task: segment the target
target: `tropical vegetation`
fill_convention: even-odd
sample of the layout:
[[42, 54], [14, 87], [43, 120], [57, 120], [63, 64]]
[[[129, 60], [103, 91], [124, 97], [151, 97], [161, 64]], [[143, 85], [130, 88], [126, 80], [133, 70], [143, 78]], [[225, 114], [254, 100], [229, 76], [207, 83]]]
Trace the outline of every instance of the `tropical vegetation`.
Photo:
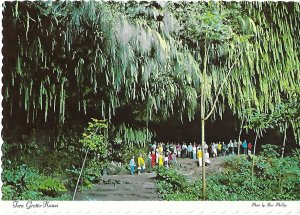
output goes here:
[[[284, 168], [282, 163], [287, 162], [291, 165], [296, 165], [296, 155], [284, 156], [287, 140], [300, 145], [300, 109], [299, 105], [300, 91], [299, 59], [300, 5], [296, 2], [98, 2], [91, 1], [73, 2], [68, 1], [26, 2], [4, 2], [3, 21], [3, 76], [2, 80], [3, 110], [3, 199], [60, 198], [60, 194], [69, 186], [73, 189], [80, 183], [88, 188], [101, 177], [100, 173], [111, 161], [126, 164], [134, 151], [145, 151], [151, 141], [157, 138], [155, 126], [174, 117], [182, 122], [199, 120], [202, 147], [206, 139], [205, 126], [213, 120], [222, 120], [225, 111], [230, 111], [237, 118], [241, 130], [250, 130], [256, 133], [255, 144], [270, 129], [277, 131], [282, 142], [281, 158], [273, 158], [277, 168]], [[229, 177], [225, 173], [217, 179], [206, 178], [205, 166], [202, 167], [202, 190], [196, 199], [213, 199], [218, 197], [209, 197], [213, 180], [223, 181]], [[273, 165], [259, 157], [253, 157], [251, 171], [252, 184], [263, 179], [256, 175], [259, 170], [258, 165]], [[287, 199], [285, 193], [292, 193], [293, 178], [289, 184], [280, 184], [280, 198]], [[22, 169], [26, 165], [34, 175], [40, 178], [41, 184], [32, 184]], [[182, 184], [171, 189], [183, 191], [187, 182], [173, 171], [161, 174], [174, 174]], [[244, 174], [249, 161], [243, 160], [243, 169], [233, 171], [234, 177]], [[249, 194], [248, 198], [269, 199], [268, 194], [258, 197]], [[69, 181], [64, 184], [56, 180], [58, 176]], [[231, 181], [222, 184], [228, 186], [239, 182]], [[240, 195], [230, 197], [245, 199]], [[261, 185], [256, 185], [255, 189], [261, 189]], [[164, 186], [170, 186], [166, 180]], [[291, 195], [293, 199], [299, 197]]]

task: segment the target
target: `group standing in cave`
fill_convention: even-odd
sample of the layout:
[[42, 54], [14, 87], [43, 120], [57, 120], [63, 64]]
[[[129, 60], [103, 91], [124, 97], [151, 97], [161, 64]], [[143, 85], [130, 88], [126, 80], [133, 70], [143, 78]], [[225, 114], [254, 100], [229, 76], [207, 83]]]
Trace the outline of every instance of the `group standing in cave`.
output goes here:
[[[144, 160], [142, 153], [139, 153], [137, 160], [137, 168], [138, 174], [146, 172], [150, 172], [157, 166], [159, 167], [164, 166], [168, 168], [177, 164], [177, 158], [188, 158], [197, 161], [197, 164], [200, 168], [202, 165], [202, 156], [205, 155], [205, 165], [209, 166], [211, 162], [210, 158], [215, 158], [223, 156], [232, 155], [236, 155], [240, 152], [241, 154], [250, 155], [252, 152], [252, 143], [245, 140], [244, 141], [230, 140], [229, 143], [221, 142], [211, 142], [209, 145], [205, 143], [203, 151], [201, 144], [197, 144], [196, 142], [187, 144], [184, 141], [181, 145], [180, 143], [168, 142], [167, 143], [154, 141], [153, 144], [150, 144], [148, 154]], [[136, 164], [133, 156], [130, 161], [130, 166], [132, 176], [135, 170]]]

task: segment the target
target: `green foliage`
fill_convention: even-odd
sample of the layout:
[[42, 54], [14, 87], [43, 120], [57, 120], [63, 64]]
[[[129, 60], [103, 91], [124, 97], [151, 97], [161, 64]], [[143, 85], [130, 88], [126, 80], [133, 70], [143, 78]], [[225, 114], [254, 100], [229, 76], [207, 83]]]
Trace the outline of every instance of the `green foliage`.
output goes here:
[[13, 200], [15, 197], [15, 191], [13, 187], [9, 185], [2, 185], [2, 199], [5, 200]]
[[57, 194], [55, 193], [63, 192], [67, 191], [64, 185], [59, 182], [58, 180], [46, 177], [40, 177], [32, 176], [32, 178], [27, 180], [30, 180], [30, 184], [26, 187], [30, 190], [35, 191], [41, 191], [43, 194], [51, 196], [55, 196]]
[[[19, 148], [16, 148], [17, 144], [4, 143], [3, 146], [9, 149], [5, 152], [3, 152], [4, 160], [5, 162], [4, 169], [18, 166], [20, 164], [25, 164], [38, 170], [46, 174], [63, 174], [66, 168], [70, 167], [72, 165], [78, 165], [79, 160], [82, 156], [82, 151], [79, 147], [78, 143], [72, 142], [70, 141], [68, 147], [57, 149], [50, 148], [46, 146], [42, 147], [32, 148], [26, 148], [31, 151], [30, 155], [27, 150], [23, 150]], [[32, 154], [35, 154], [34, 158], [33, 159]], [[32, 144], [26, 144], [29, 146]], [[17, 152], [18, 156], [15, 156]]]
[[295, 139], [299, 142], [299, 133], [300, 111], [299, 100], [300, 94], [296, 89], [295, 91], [291, 91], [290, 98], [286, 98], [281, 102], [276, 104], [270, 113], [262, 113], [259, 109], [251, 108], [245, 109], [242, 113], [242, 117], [244, 121], [245, 118], [246, 124], [243, 128], [249, 129], [253, 129], [256, 133], [260, 134], [267, 129], [271, 128], [278, 129], [281, 133], [286, 132], [286, 130], [289, 126], [293, 127]]
[[254, 108], [249, 108], [244, 111], [244, 115], [246, 119], [246, 124], [248, 124], [243, 127], [247, 129], [252, 129], [256, 131], [257, 133], [261, 133], [267, 129], [269, 128], [273, 128], [274, 127], [275, 119], [271, 117], [269, 117], [269, 115], [265, 113], [262, 113], [258, 110], [252, 109]]
[[[3, 159], [3, 168], [5, 169], [19, 166], [21, 164], [25, 164], [36, 169], [45, 174], [64, 174], [66, 168], [68, 168], [72, 165], [78, 165], [83, 154], [82, 149], [82, 145], [79, 141], [79, 129], [66, 125], [61, 129], [55, 128], [49, 132], [44, 130], [34, 129], [28, 134], [23, 134], [19, 136], [19, 132], [16, 137], [5, 134], [4, 144], [2, 145]], [[32, 154], [34, 154], [34, 159], [32, 155]]]
[[178, 174], [175, 169], [163, 167], [157, 167], [157, 179], [160, 180], [164, 181], [166, 183], [171, 185], [171, 187], [170, 188], [179, 192], [183, 191], [188, 185], [188, 183], [187, 178], [182, 175]]
[[262, 152], [259, 154], [263, 157], [268, 158], [270, 157], [271, 158], [275, 158], [279, 157], [279, 149], [280, 147], [275, 145], [267, 144], [263, 145], [262, 146]]
[[[253, 187], [251, 184], [251, 175], [252, 161], [253, 157], [241, 155], [237, 157], [233, 156], [227, 157], [224, 162], [224, 169], [222, 173], [213, 173], [207, 176], [207, 200], [219, 200], [230, 201], [245, 200], [249, 201], [253, 200], [258, 201], [263, 200], [267, 201], [274, 200], [297, 200], [300, 198], [299, 194], [300, 186], [299, 182], [300, 172], [299, 167], [300, 163], [299, 156], [299, 150], [294, 152], [292, 156], [283, 158], [279, 158], [278, 147], [270, 145], [265, 145], [260, 156], [255, 156], [256, 160], [254, 168], [255, 178]], [[202, 181], [188, 182], [184, 176], [179, 174], [176, 170], [163, 168], [162, 171], [158, 170], [158, 179], [157, 186], [159, 191], [162, 195], [163, 199], [168, 200], [197, 200], [201, 199], [202, 191], [201, 189], [202, 185]]]
[[159, 192], [164, 200], [175, 200], [173, 201], [180, 200], [195, 200], [200, 199], [200, 197], [195, 188], [192, 184], [188, 182], [188, 179], [184, 176], [178, 173], [175, 169], [171, 168], [161, 167], [157, 167], [156, 169], [157, 177], [157, 181], [156, 185]]
[[[40, 124], [39, 119], [53, 123], [53, 127], [63, 123], [80, 113], [100, 113], [101, 117], [111, 122], [117, 111], [128, 108], [128, 114], [132, 114], [132, 120], [142, 122], [143, 126], [136, 128], [124, 125], [116, 139], [132, 146], [136, 144], [143, 148], [152, 137], [148, 129], [143, 128], [146, 122], [165, 119], [171, 115], [182, 117], [187, 114], [190, 121], [199, 111], [200, 86], [205, 87], [206, 110], [216, 104], [215, 112], [222, 116], [227, 104], [234, 113], [241, 114], [243, 110], [254, 107], [255, 112], [250, 117], [248, 128], [262, 130], [276, 126], [282, 127], [282, 119], [291, 121], [296, 139], [300, 142], [299, 105], [299, 19], [299, 4], [282, 2], [252, 3], [201, 2], [157, 3], [138, 3], [74, 2], [59, 2], [5, 2], [3, 14], [3, 98], [4, 113], [26, 115], [26, 122], [35, 125]], [[41, 147], [33, 136], [28, 145], [14, 143], [4, 164], [7, 168], [12, 163], [30, 163], [30, 157], [14, 156], [13, 151], [17, 148], [30, 155], [37, 152], [36, 166], [62, 170], [70, 163], [79, 168], [84, 152], [76, 143], [76, 139], [70, 140], [65, 139], [62, 134], [55, 134], [61, 141], [52, 140], [55, 150], [59, 147], [68, 149], [62, 153], [51, 153], [45, 157], [47, 148], [39, 151]], [[90, 166], [104, 167], [112, 154], [107, 135], [101, 130], [106, 130], [106, 122], [93, 119], [89, 124], [80, 142], [89, 153]], [[131, 148], [121, 146], [125, 151], [120, 153], [127, 161]], [[5, 115], [3, 125], [12, 118]], [[273, 107], [287, 99], [283, 106]], [[226, 79], [226, 86], [218, 91]], [[6, 188], [9, 197], [12, 189]], [[207, 73], [203, 75], [204, 66]], [[35, 195], [29, 191], [28, 195]], [[217, 104], [213, 101], [218, 98]]]
[[[129, 146], [125, 145], [124, 144], [124, 148], [123, 146], [120, 151], [121, 153], [121, 162], [125, 164], [129, 164], [129, 162], [133, 155], [137, 159], [138, 155], [141, 154], [146, 161], [146, 158], [148, 154], [149, 150], [148, 147], [138, 148], [140, 147], [135, 147], [133, 148]], [[136, 161], [137, 164], [137, 160]]]
[[[201, 79], [199, 71], [203, 66], [203, 51], [205, 37], [211, 41], [210, 53], [209, 78], [213, 96], [228, 70], [227, 66], [239, 55], [238, 72], [234, 72], [221, 96], [228, 98], [229, 105], [235, 113], [253, 105], [265, 112], [273, 107], [275, 102], [282, 100], [280, 93], [289, 94], [288, 89], [294, 89], [298, 86], [293, 83], [299, 81], [297, 71], [299, 60], [296, 56], [298, 51], [293, 32], [300, 28], [298, 22], [294, 22], [298, 17], [299, 4], [273, 3], [260, 4], [248, 3], [199, 2], [193, 3], [168, 3], [164, 6], [154, 6], [150, 3], [125, 3], [126, 7], [119, 3], [114, 4], [87, 2], [76, 4], [71, 2], [65, 3], [57, 2], [49, 4], [43, 2], [35, 3], [14, 3], [6, 3], [5, 12], [5, 26], [10, 26], [12, 38], [5, 38], [8, 42], [17, 41], [17, 47], [10, 43], [8, 50], [15, 49], [17, 53], [10, 73], [5, 74], [4, 96], [10, 105], [15, 100], [20, 100], [30, 120], [37, 119], [37, 109], [42, 111], [46, 121], [51, 111], [57, 113], [63, 121], [69, 106], [75, 104], [67, 102], [71, 97], [78, 105], [78, 110], [86, 113], [95, 106], [101, 111], [103, 117], [112, 118], [116, 108], [138, 101], [148, 105], [138, 109], [147, 113], [148, 118], [157, 111], [172, 113], [177, 104], [181, 106], [178, 110], [182, 114], [184, 109], [188, 109], [189, 115], [195, 114], [193, 101], [187, 95], [196, 100]], [[12, 91], [17, 89], [21, 97], [13, 98], [8, 96]], [[41, 67], [42, 71], [37, 79], [31, 79], [37, 71]], [[70, 25], [66, 25], [64, 20], [69, 20]], [[268, 18], [261, 14], [270, 13]], [[51, 53], [59, 53], [53, 57]], [[26, 40], [29, 35], [32, 40]], [[59, 62], [65, 62], [62, 66]]]
[[[80, 174], [80, 169], [78, 169], [73, 166], [71, 168], [67, 169], [66, 168], [68, 179], [68, 186], [72, 187], [70, 188], [75, 188], [76, 186], [77, 181]], [[78, 188], [81, 189], [81, 187]]]
[[93, 151], [99, 153], [103, 156], [107, 155], [107, 142], [108, 134], [107, 129], [108, 131], [108, 126], [106, 120], [99, 120], [92, 118], [92, 122], [89, 122], [87, 127], [82, 135], [82, 139], [78, 140], [83, 144], [83, 147], [90, 151]]
[[290, 126], [292, 126], [294, 131], [295, 138], [298, 143], [300, 143], [300, 129], [299, 131], [300, 125], [300, 88], [299, 91], [295, 90], [291, 92], [290, 98], [286, 98], [282, 103], [279, 103], [275, 105], [274, 109], [269, 115], [270, 118], [274, 119], [274, 123], [277, 128], [282, 132]]
[[64, 185], [58, 180], [45, 175], [39, 173], [39, 172], [32, 168], [27, 167], [26, 165], [22, 165], [15, 169], [3, 170], [2, 176], [3, 184], [2, 190], [3, 194], [3, 200], [41, 200], [45, 199], [54, 200], [67, 200], [71, 198], [68, 195], [64, 194], [67, 191]]
[[129, 126], [124, 125], [126, 124], [121, 124], [118, 128], [115, 139], [119, 143], [128, 145], [132, 148], [137, 147], [145, 147], [147, 143], [150, 143], [152, 138], [153, 138], [153, 134], [150, 130], [146, 128], [142, 128], [136, 129]]
[[[54, 2], [50, 4], [43, 2], [33, 3], [6, 3], [5, 8], [5, 26], [10, 26], [11, 38], [5, 37], [5, 44], [17, 53], [13, 65], [5, 75], [8, 81], [5, 90], [6, 101], [14, 109], [19, 108], [12, 105], [14, 100], [20, 100], [22, 107], [27, 116], [27, 122], [35, 122], [37, 118], [43, 117], [46, 122], [51, 114], [61, 123], [64, 123], [70, 108], [76, 105], [79, 111], [85, 114], [90, 111], [96, 110], [100, 112], [102, 117], [110, 120], [115, 114], [116, 109], [137, 101], [147, 104], [146, 108], [142, 108], [151, 120], [151, 114], [161, 110], [165, 114], [170, 113], [175, 103], [180, 104], [175, 97], [176, 93], [184, 94], [184, 90], [176, 86], [183, 86], [184, 82], [175, 80], [169, 70], [174, 71], [170, 65], [177, 56], [183, 57], [182, 50], [176, 47], [178, 42], [171, 37], [163, 35], [155, 21], [148, 25], [143, 18], [135, 19], [133, 14], [127, 15], [121, 3], [112, 4], [97, 2], [88, 2], [72, 3]], [[7, 95], [18, 88], [19, 98], [13, 98]], [[187, 73], [176, 70], [178, 75], [182, 75], [183, 79]], [[130, 5], [128, 10], [136, 10], [137, 6]], [[182, 95], [181, 100], [187, 100]], [[16, 45], [11, 41], [18, 41]], [[164, 82], [167, 78], [171, 81]]]
[[[221, 188], [223, 195], [220, 197], [224, 200], [292, 200], [299, 199], [299, 196], [296, 191], [300, 189], [296, 178], [299, 177], [300, 172], [298, 167], [300, 162], [293, 155], [292, 157], [280, 158], [278, 152], [276, 152], [277, 147], [270, 145], [266, 145], [263, 150], [261, 156], [257, 156], [254, 168], [255, 178], [253, 187], [251, 184], [251, 168], [252, 162], [245, 155], [237, 158], [231, 157], [225, 163], [226, 170], [221, 174], [211, 176], [209, 180], [214, 181], [215, 185]], [[217, 200], [218, 198], [211, 195], [210, 200]], [[230, 193], [231, 195], [225, 196]], [[208, 192], [209, 194], [209, 187]]]
[[[81, 181], [81, 185], [83, 185], [78, 188], [81, 189], [84, 187], [89, 189], [92, 187], [92, 183], [96, 183], [100, 181], [101, 174], [101, 170], [108, 165], [111, 158], [109, 153], [111, 149], [111, 146], [108, 141], [108, 125], [106, 120], [100, 120], [92, 118], [87, 127], [82, 135], [82, 138], [78, 141], [81, 143], [83, 148], [83, 152], [88, 155], [87, 157], [86, 164], [84, 167], [83, 172], [80, 179]], [[72, 165], [72, 168], [66, 169], [68, 174], [68, 183], [71, 188], [75, 188], [81, 169], [81, 164], [76, 166]], [[79, 160], [82, 162], [84, 160]]]
[[[93, 172], [91, 173], [87, 171], [85, 169], [81, 177], [80, 182], [78, 189], [80, 191], [81, 191], [85, 188], [87, 189], [91, 189], [93, 185], [93, 183], [95, 183], [98, 181], [95, 181], [95, 176], [97, 173], [98, 172]], [[80, 174], [81, 169], [78, 169], [73, 166], [70, 169], [66, 169], [68, 178], [68, 186], [73, 189], [74, 187], [75, 189], [76, 185], [78, 178]], [[97, 176], [100, 177], [100, 175]], [[99, 179], [98, 180], [99, 182]]]
[[103, 167], [97, 158], [94, 158], [89, 161], [87, 166], [84, 170], [83, 176], [84, 174], [84, 180], [87, 180], [94, 184], [96, 184], [100, 182], [102, 174]]
[[78, 141], [83, 144], [82, 145], [83, 149], [88, 151], [88, 154], [90, 158], [89, 160], [94, 159], [96, 159], [100, 168], [101, 168], [107, 165], [110, 159], [109, 158], [109, 153], [111, 149], [111, 146], [108, 141], [108, 125], [106, 120], [100, 120], [92, 118], [92, 121], [88, 123], [88, 127], [86, 128], [84, 133], [82, 134], [82, 138]]

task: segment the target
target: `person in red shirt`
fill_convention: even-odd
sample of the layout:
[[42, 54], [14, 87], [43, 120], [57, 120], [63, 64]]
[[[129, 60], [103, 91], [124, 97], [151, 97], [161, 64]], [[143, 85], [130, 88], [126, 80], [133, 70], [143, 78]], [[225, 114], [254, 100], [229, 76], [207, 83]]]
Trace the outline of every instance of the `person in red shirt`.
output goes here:
[[[250, 141], [248, 144], [248, 154], [250, 154], [251, 154], [252, 150], [252, 145]], [[249, 153], [249, 152], [250, 152], [251, 153]]]
[[152, 160], [151, 158], [151, 164], [152, 168], [154, 168], [156, 159], [156, 156], [154, 151], [153, 150], [151, 156]]

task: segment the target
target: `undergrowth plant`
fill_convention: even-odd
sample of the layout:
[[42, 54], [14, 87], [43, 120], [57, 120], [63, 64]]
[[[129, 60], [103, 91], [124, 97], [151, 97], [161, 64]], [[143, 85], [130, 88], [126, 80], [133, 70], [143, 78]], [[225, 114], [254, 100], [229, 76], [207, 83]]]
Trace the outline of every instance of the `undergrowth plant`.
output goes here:
[[18, 167], [13, 169], [7, 169], [3, 170], [2, 175], [3, 186], [2, 187], [2, 199], [5, 200], [68, 200], [71, 198], [66, 193], [67, 189], [62, 182], [49, 176], [44, 175], [38, 172], [36, 169], [28, 167], [26, 165], [22, 165]]
[[[283, 158], [280, 157], [280, 148], [268, 144], [263, 146], [263, 150], [260, 155], [256, 156], [256, 162], [254, 168], [254, 184], [251, 183], [252, 169], [252, 162], [253, 156], [248, 156], [242, 155], [238, 157], [232, 156], [226, 158], [223, 164], [224, 170], [220, 173], [213, 173], [207, 176], [207, 200], [217, 200], [232, 201], [243, 200], [247, 201], [256, 200], [266, 201], [277, 200], [296, 200], [300, 198], [300, 185], [299, 181], [300, 173], [299, 164], [300, 166], [299, 150], [295, 150], [292, 156], [288, 156]], [[168, 169], [163, 167], [157, 170], [157, 187], [159, 192], [164, 200], [200, 200], [202, 195], [202, 181], [189, 182], [186, 177], [179, 173], [174, 169], [170, 168]]]

